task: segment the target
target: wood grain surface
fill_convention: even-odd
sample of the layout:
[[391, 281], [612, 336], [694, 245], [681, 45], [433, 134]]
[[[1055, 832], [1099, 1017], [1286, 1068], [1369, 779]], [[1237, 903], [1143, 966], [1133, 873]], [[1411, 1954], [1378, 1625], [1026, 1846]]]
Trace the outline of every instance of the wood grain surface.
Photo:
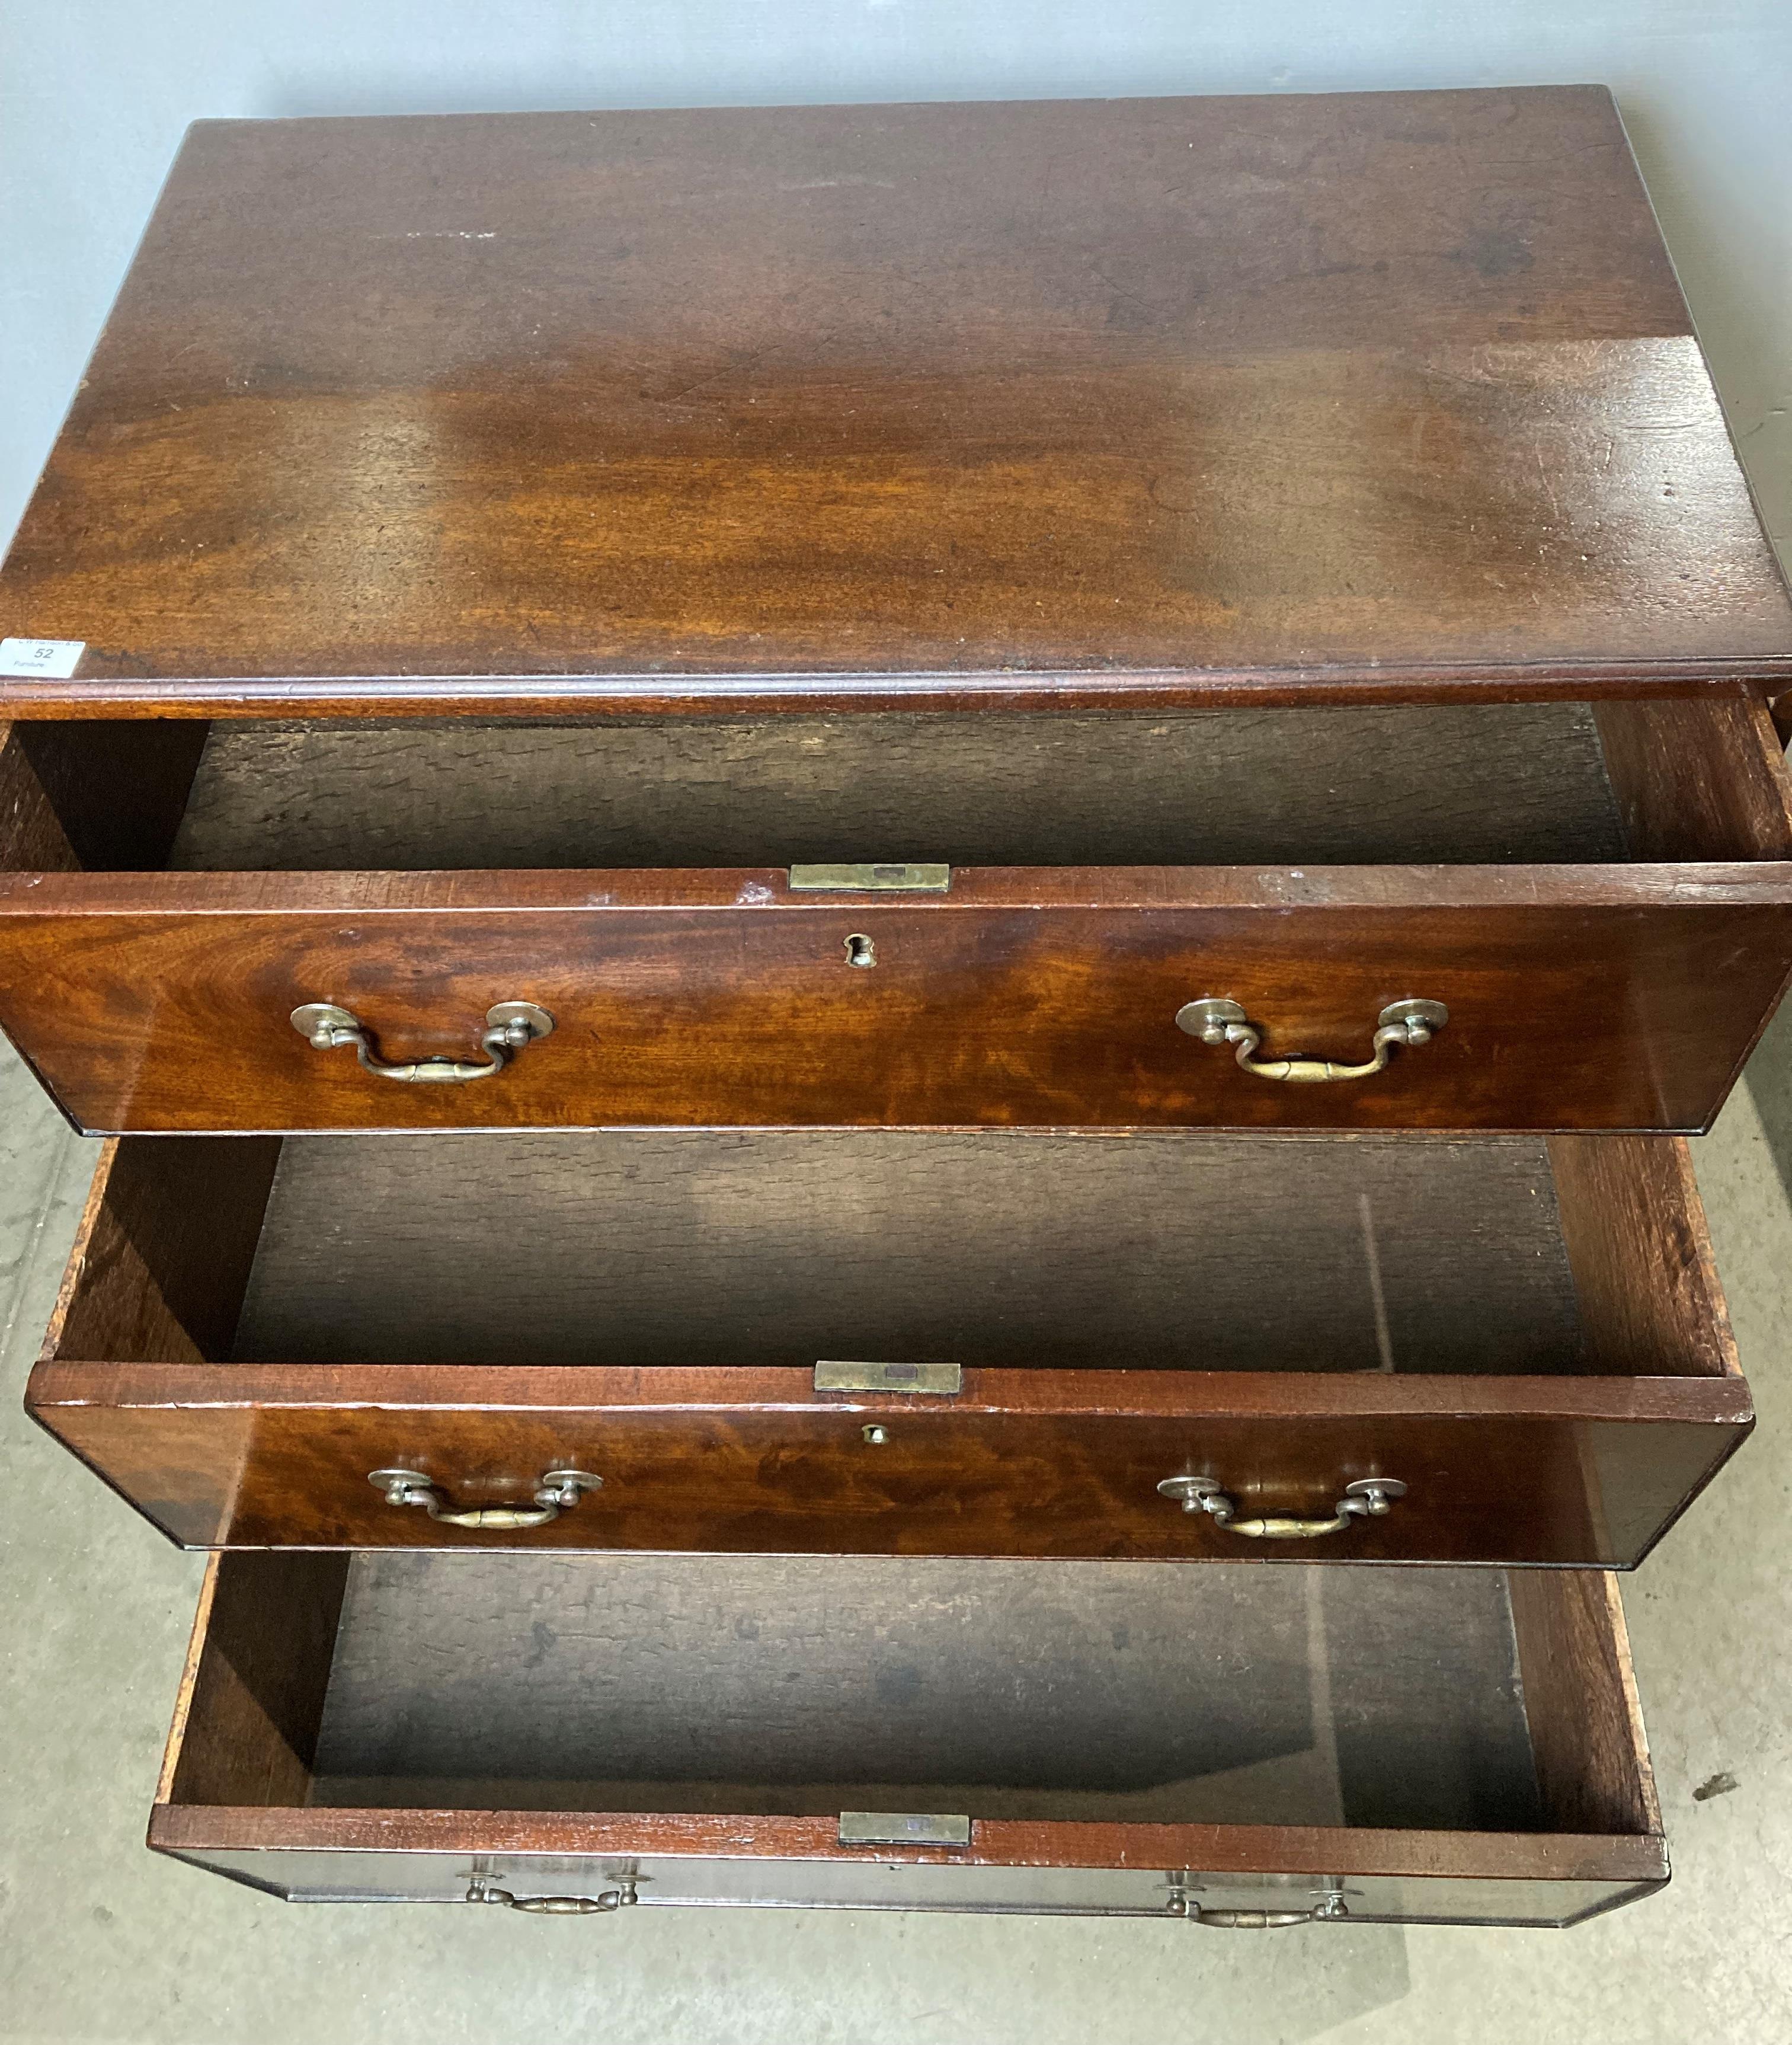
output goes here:
[[[295, 1138], [286, 1142], [234, 1338], [213, 1355], [250, 1363], [429, 1364], [488, 1356], [531, 1365], [810, 1367], [820, 1358], [940, 1359], [978, 1369], [1476, 1373], [1573, 1373], [1585, 1364], [1546, 1147], [1540, 1139], [1251, 1138], [1167, 1133], [1120, 1138], [998, 1133], [762, 1132]], [[236, 1204], [221, 1183], [212, 1205], [221, 1225]], [[123, 1153], [160, 1166], [160, 1146], [139, 1142]], [[219, 1289], [244, 1299], [241, 1275], [219, 1273]]]
[[165, 1766], [161, 1794], [191, 1802], [269, 1804], [302, 1802], [307, 1793], [349, 1567], [347, 1558], [290, 1554], [259, 1559], [267, 1566], [250, 1573], [208, 1569], [176, 1716], [180, 1736]]
[[[945, 897], [804, 895], [780, 869], [433, 874], [65, 874], [0, 876], [0, 975], [8, 1032], [87, 1131], [713, 1125], [1703, 1129], [1720, 1106], [1792, 970], [1792, 865], [1760, 863], [1677, 866], [963, 869]], [[1236, 999], [1264, 1030], [1264, 1052], [1361, 1060], [1382, 1007], [1413, 995], [1445, 1003], [1449, 1026], [1371, 1078], [1316, 1087], [1267, 1083], [1175, 1027], [1178, 1009], [1205, 994]], [[299, 1003], [329, 999], [361, 1016], [387, 1058], [475, 1053], [486, 1009], [508, 999], [545, 1006], [558, 1026], [497, 1078], [469, 1086], [402, 1086], [360, 1071], [350, 1053], [314, 1051], [287, 1020]], [[850, 934], [873, 942], [875, 969], [849, 965]]]
[[[585, 1558], [386, 1555], [352, 1560], [306, 1800], [316, 1805], [632, 1809], [824, 1816], [848, 1809], [971, 1811], [993, 1818], [1340, 1820], [1336, 1762], [1313, 1756], [1332, 1726], [1315, 1726], [1307, 1572], [1144, 1572], [1119, 1566], [635, 1557], [592, 1565]], [[1524, 1819], [1536, 1815], [1521, 1706], [1513, 1695], [1509, 1618], [1502, 1656], [1498, 1581], [1487, 1578], [1448, 1613], [1421, 1599], [1440, 1652], [1471, 1638], [1475, 1670], [1463, 1716], [1480, 1716], [1509, 1767]], [[1208, 1780], [1242, 1769], [1254, 1778], [1232, 1792]], [[1506, 1695], [1475, 1696], [1490, 1675], [1506, 1677]], [[1392, 1681], [1363, 1686], [1383, 1706]]]
[[0, 699], [36, 713], [494, 707], [531, 713], [558, 703], [1123, 701], [1475, 687], [1770, 687], [1792, 667], [1792, 618], [1609, 95], [1591, 87], [1323, 96], [202, 123], [190, 131], [0, 580], [0, 628], [87, 643], [75, 680], [0, 684]]
[[210, 731], [206, 723], [167, 720], [0, 722], [0, 871], [159, 868], [167, 859]]
[[[1597, 863], [1629, 857], [1592, 708], [1582, 703], [984, 717], [926, 713], [509, 723], [478, 719], [398, 723], [215, 722], [168, 864], [179, 869], [225, 870], [774, 867], [804, 862], [943, 861], [961, 866], [1207, 866], [1251, 863]], [[1681, 822], [1679, 858], [1776, 857], [1729, 818], [1778, 795], [1773, 775], [1734, 755], [1749, 705], [1700, 702], [1658, 707], [1682, 714], [1677, 728], [1642, 734], [1638, 752], [1709, 750], [1706, 802]]]
[[1171, 1942], [1186, 1935], [1176, 1896], [1194, 1885], [1203, 1908], [1309, 1909], [1342, 1886], [1351, 1924], [1412, 1924], [1559, 1926], [1578, 1923], [1648, 1893], [1667, 1880], [1667, 1857], [1662, 1838], [1228, 1825], [1062, 1827], [1002, 1820], [973, 1826], [973, 1846], [955, 1853], [913, 1851], [898, 1862], [833, 1842], [833, 1820], [238, 1808], [159, 1805], [151, 1816], [150, 1846], [269, 1895], [309, 1901], [467, 1902], [469, 1866], [517, 1895], [615, 1893], [620, 1876], [632, 1874], [644, 1904], [791, 1904], [844, 1908], [1156, 1919]]
[[[979, 1818], [1359, 1824], [1497, 1831], [1544, 1829], [1504, 1573], [1489, 1571], [1146, 1571], [1109, 1564], [633, 1558], [611, 1560], [384, 1555], [352, 1562], [307, 1800], [348, 1805], [632, 1809], [822, 1816], [846, 1808], [967, 1812]], [[1423, 1728], [1432, 1759], [1414, 1755]]]
[[1548, 1153], [1564, 1242], [1571, 1270], [1585, 1369], [1621, 1368], [1643, 1374], [1694, 1372], [1739, 1379], [1740, 1365], [1688, 1146], [1681, 1139], [1559, 1136], [1548, 1140]]
[[[1105, 720], [906, 716], [576, 728], [375, 727], [365, 749], [328, 728], [217, 726], [194, 776], [197, 727], [149, 724], [124, 807], [110, 802], [131, 751], [119, 723], [17, 726], [10, 747], [16, 857], [51, 868], [0, 876], [0, 1015], [67, 1112], [88, 1130], [739, 1124], [1698, 1128], [1714, 1113], [1792, 969], [1792, 825], [1785, 773], [1761, 706], [1718, 702], [1229, 714]], [[1359, 1058], [1383, 1006], [1413, 994], [1446, 1002], [1449, 1028], [1375, 1078], [1318, 1088], [1266, 1084], [1175, 1030], [1175, 1011], [1200, 992], [1245, 1003], [1269, 1051]], [[402, 1088], [307, 1048], [285, 1019], [302, 1002], [332, 999], [361, 1016], [387, 1057], [473, 1050], [487, 1008], [510, 998], [540, 1002], [560, 1026], [497, 1080], [471, 1088]], [[1090, 863], [958, 866], [948, 895], [802, 895], [784, 868], [699, 868], [696, 857], [939, 856]], [[1158, 861], [1348, 857], [1450, 865], [1117, 865], [1140, 853]], [[636, 862], [623, 868], [516, 865], [603, 857]], [[192, 872], [140, 872], [168, 856]]]
[[1533, 1759], [1544, 1802], [1563, 1826], [1598, 1831], [1659, 1832], [1661, 1818], [1632, 1676], [1622, 1605], [1614, 1580], [1592, 1571], [1563, 1572], [1542, 1594], [1535, 1575], [1513, 1573], [1507, 1579]]
[[1632, 859], [1662, 862], [1725, 857], [1782, 861], [1792, 855], [1792, 782], [1788, 780], [1783, 748], [1765, 703], [1752, 703], [1612, 702], [1594, 705], [1593, 713], [1604, 766], [1619, 810], [1621, 834]]
[[263, 1215], [280, 1150], [278, 1139], [260, 1138], [216, 1145], [175, 1143], [163, 1151], [115, 1140], [103, 1146], [67, 1274], [44, 1339], [45, 1353], [152, 1356], [194, 1361], [229, 1354], [261, 1232]]
[[[1220, 1631], [1240, 1627], [1241, 1655], [1279, 1652], [1275, 1634], [1250, 1645], [1249, 1612], [1261, 1596], [1279, 1610], [1291, 1585], [1313, 1584], [1324, 1616], [1308, 1603], [1308, 1683], [1314, 1731], [1332, 1727], [1340, 1785], [1375, 1804], [1374, 1755], [1413, 1744], [1412, 1715], [1456, 1729], [1448, 1778], [1381, 1781], [1407, 1805], [1379, 1828], [1344, 1823], [1074, 1821], [1043, 1816], [973, 1817], [971, 1844], [961, 1849], [842, 1847], [836, 1816], [769, 1816], [736, 1810], [404, 1808], [391, 1800], [339, 1809], [251, 1759], [252, 1740], [217, 1766], [214, 1735], [193, 1718], [175, 1726], [150, 1843], [279, 1893], [460, 1900], [473, 1868], [524, 1894], [613, 1888], [618, 1865], [639, 1873], [644, 1901], [761, 1901], [1164, 1915], [1171, 1870], [1194, 1870], [1203, 1902], [1282, 1908], [1342, 1881], [1352, 1916], [1371, 1921], [1563, 1922], [1629, 1899], [1667, 1877], [1617, 1600], [1598, 1580], [1544, 1573], [1522, 1586], [1531, 1612], [1513, 1641], [1498, 1577], [1466, 1586], [1460, 1606], [1402, 1628], [1384, 1607], [1432, 1597], [1443, 1579], [1428, 1573], [1236, 1573], [1238, 1602], [1228, 1609], [1227, 1571], [1204, 1585], [1164, 1573], [1072, 1572], [1043, 1620], [1063, 1634], [1114, 1596], [1145, 1600], [1127, 1637], [1089, 1632], [1082, 1669], [1097, 1734], [1148, 1695], [1160, 1614], [1212, 1600]], [[470, 1610], [464, 1568], [366, 1560], [352, 1566], [364, 1585], [385, 1571], [399, 1593], [390, 1636], [346, 1627], [350, 1666], [372, 1708], [360, 1719], [360, 1752], [419, 1758], [443, 1706], [402, 1655], [402, 1633], [428, 1637]], [[696, 1653], [705, 1631], [726, 1650], [717, 1670], [756, 1717], [749, 1693], [767, 1659], [838, 1656], [876, 1617], [881, 1603], [859, 1563], [809, 1564], [798, 1607], [831, 1622], [814, 1635], [759, 1602], [744, 1634], [722, 1584], [706, 1599], [672, 1589]], [[215, 1562], [213, 1606], [260, 1602], [288, 1616], [284, 1652], [252, 1664], [257, 1695], [306, 1697], [304, 1722], [279, 1734], [264, 1709], [263, 1746], [286, 1754], [328, 1729], [317, 1619], [334, 1614], [343, 1569], [289, 1583], [257, 1556]], [[1440, 1828], [1422, 1820], [1490, 1816], [1508, 1776], [1498, 1755], [1514, 1731], [1502, 1699], [1552, 1687], [1536, 1656], [1547, 1639], [1559, 1673], [1544, 1710], [1552, 1747], [1530, 1831]], [[430, 1657], [441, 1683], [494, 1685], [519, 1754], [526, 1750], [532, 1656], [547, 1675], [590, 1650], [573, 1626], [563, 1638], [534, 1600], [524, 1660], [463, 1652]], [[881, 1722], [908, 1714], [921, 1742], [982, 1752], [1004, 1736], [1001, 1717], [947, 1723], [926, 1709], [929, 1671], [948, 1682], [963, 1660], [935, 1657], [914, 1680], [870, 1685], [864, 1708]], [[931, 1596], [928, 1573], [905, 1569], [893, 1581], [905, 1606], [871, 1653], [898, 1668], [903, 1632], [964, 1627], [980, 1600]], [[663, 1680], [638, 1637], [621, 1637], [606, 1685]], [[1284, 1762], [1232, 1776], [1233, 1802], [1266, 1813]], [[1176, 1762], [1189, 1732], [1140, 1721], [1147, 1754]], [[628, 1588], [613, 1563], [585, 1563], [583, 1578], [599, 1602]], [[648, 1752], [658, 1734], [639, 1721], [606, 1723], [601, 1738]], [[1506, 1669], [1483, 1689], [1463, 1662], [1504, 1641]], [[378, 1700], [383, 1683], [392, 1701], [413, 1692], [423, 1747]], [[202, 1612], [190, 1688], [207, 1681], [211, 1623]], [[1316, 1654], [1335, 1666], [1336, 1694], [1321, 1700], [1309, 1679]], [[769, 1727], [814, 1708], [812, 1699], [768, 1699]], [[1198, 1681], [1205, 1632], [1176, 1628]], [[1056, 1779], [1075, 1762], [1056, 1741], [1044, 1751]], [[1629, 1797], [1599, 1809], [1602, 1783], [1623, 1780]], [[1024, 1746], [1032, 1723], [1024, 1671], [1017, 1736]], [[1491, 1627], [1463, 1623], [1490, 1598], [1498, 1604]], [[514, 1633], [519, 1618], [501, 1598], [494, 1623]], [[1628, 1760], [1606, 1746], [1613, 1726], [1631, 1743]], [[1019, 1577], [1023, 1604], [1049, 1581]], [[1406, 1674], [1382, 1664], [1391, 1635]], [[1142, 1687], [1127, 1661], [1135, 1646], [1147, 1667]], [[852, 1756], [860, 1780], [879, 1754]], [[1444, 1665], [1425, 1673], [1428, 1644]]]
[[[173, 1539], [189, 1545], [1309, 1559], [1634, 1564], [1747, 1433], [1752, 1419], [1682, 1146], [1638, 1138], [1516, 1139], [759, 1134], [289, 1141], [249, 1282], [271, 1146], [168, 1138], [118, 1144], [104, 1168], [27, 1402], [36, 1417]], [[1251, 1510], [1328, 1516], [1346, 1482], [1379, 1473], [1409, 1486], [1395, 1512], [1309, 1546], [1252, 1543], [1159, 1496], [1166, 1477], [1212, 1475]], [[425, 1472], [454, 1507], [526, 1502], [550, 1468], [592, 1469], [605, 1487], [536, 1531], [471, 1533], [386, 1504], [368, 1473], [395, 1465]], [[811, 1365], [835, 1357], [969, 1363], [956, 1397], [816, 1392]], [[416, 1197], [418, 1185], [452, 1184], [458, 1161], [470, 1181], [464, 1202]], [[219, 1245], [209, 1293], [193, 1245]]]
[[[1246, 1373], [1155, 1373], [1149, 1392], [1102, 1373], [977, 1373], [949, 1408], [811, 1397], [807, 1373], [627, 1373], [601, 1367], [548, 1373], [494, 1367], [110, 1366], [71, 1362], [38, 1365], [27, 1393], [32, 1414], [177, 1542], [190, 1546], [817, 1554], [1079, 1557], [1261, 1563], [1424, 1562], [1632, 1567], [1731, 1454], [1752, 1423], [1747, 1388], [1694, 1381], [1259, 1377]], [[1319, 1543], [1249, 1541], [1159, 1495], [1159, 1482], [1187, 1473], [1214, 1477], [1251, 1513], [1329, 1517], [1348, 1481], [1397, 1476], [1409, 1490], [1386, 1518], [1359, 1521]], [[425, 1472], [451, 1508], [528, 1504], [547, 1470], [571, 1465], [602, 1476], [605, 1487], [545, 1527], [527, 1532], [466, 1531], [386, 1504], [368, 1475], [393, 1465]]]

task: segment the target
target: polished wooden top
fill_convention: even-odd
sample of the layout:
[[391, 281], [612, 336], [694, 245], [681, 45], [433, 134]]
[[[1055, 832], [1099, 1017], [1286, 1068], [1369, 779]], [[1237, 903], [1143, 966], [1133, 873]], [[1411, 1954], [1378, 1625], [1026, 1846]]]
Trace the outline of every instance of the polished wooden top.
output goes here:
[[1338, 698], [1767, 684], [1792, 678], [1792, 616], [1610, 97], [1593, 87], [1352, 95], [202, 123], [190, 132], [0, 580], [0, 633], [87, 641], [75, 679], [0, 683], [0, 708], [366, 711], [848, 697], [867, 703]]

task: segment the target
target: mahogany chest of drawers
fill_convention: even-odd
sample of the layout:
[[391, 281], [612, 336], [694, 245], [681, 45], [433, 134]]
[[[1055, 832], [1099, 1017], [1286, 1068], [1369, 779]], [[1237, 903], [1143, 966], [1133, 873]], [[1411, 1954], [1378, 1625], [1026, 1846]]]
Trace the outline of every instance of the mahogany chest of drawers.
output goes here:
[[1609, 96], [1556, 88], [1333, 97], [202, 124], [190, 134], [0, 580], [0, 1022], [75, 1126], [109, 1142], [28, 1403], [38, 1419], [171, 1539], [214, 1556], [152, 1827], [152, 1844], [285, 1895], [493, 1901], [559, 1912], [701, 1901], [1158, 1915], [1222, 1926], [1351, 1919], [1564, 1923], [1659, 1885], [1667, 1868], [1613, 1577], [1639, 1562], [1752, 1424], [1682, 1135], [1708, 1126], [1792, 973], [1792, 795], [1770, 705], [1792, 682], [1792, 616]]

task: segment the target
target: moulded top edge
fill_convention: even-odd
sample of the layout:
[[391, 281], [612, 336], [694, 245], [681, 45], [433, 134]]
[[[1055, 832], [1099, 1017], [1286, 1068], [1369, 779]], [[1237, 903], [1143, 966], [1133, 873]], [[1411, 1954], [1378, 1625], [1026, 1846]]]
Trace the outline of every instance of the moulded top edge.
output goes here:
[[352, 718], [365, 716], [722, 714], [826, 709], [848, 714], [904, 710], [946, 711], [1322, 707], [1684, 697], [1710, 695], [1771, 698], [1792, 687], [1792, 646], [1782, 653], [1649, 663], [1613, 662], [1140, 671], [591, 674], [179, 676], [108, 675], [0, 679], [0, 718], [44, 719], [184, 716]]

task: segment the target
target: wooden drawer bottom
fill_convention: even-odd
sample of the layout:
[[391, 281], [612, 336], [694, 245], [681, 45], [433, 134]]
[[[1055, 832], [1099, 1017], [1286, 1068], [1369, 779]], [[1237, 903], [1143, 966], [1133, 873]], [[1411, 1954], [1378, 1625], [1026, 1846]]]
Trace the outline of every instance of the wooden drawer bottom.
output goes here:
[[[1668, 1871], [1613, 1581], [1599, 1573], [1152, 1568], [1115, 1562], [392, 1555], [225, 1555], [211, 1564], [149, 1837], [153, 1847], [291, 1899], [502, 1902], [552, 1909], [703, 1903], [1180, 1916], [1196, 1920], [1570, 1923], [1659, 1886]], [[847, 1812], [884, 1814], [857, 1843]]]

